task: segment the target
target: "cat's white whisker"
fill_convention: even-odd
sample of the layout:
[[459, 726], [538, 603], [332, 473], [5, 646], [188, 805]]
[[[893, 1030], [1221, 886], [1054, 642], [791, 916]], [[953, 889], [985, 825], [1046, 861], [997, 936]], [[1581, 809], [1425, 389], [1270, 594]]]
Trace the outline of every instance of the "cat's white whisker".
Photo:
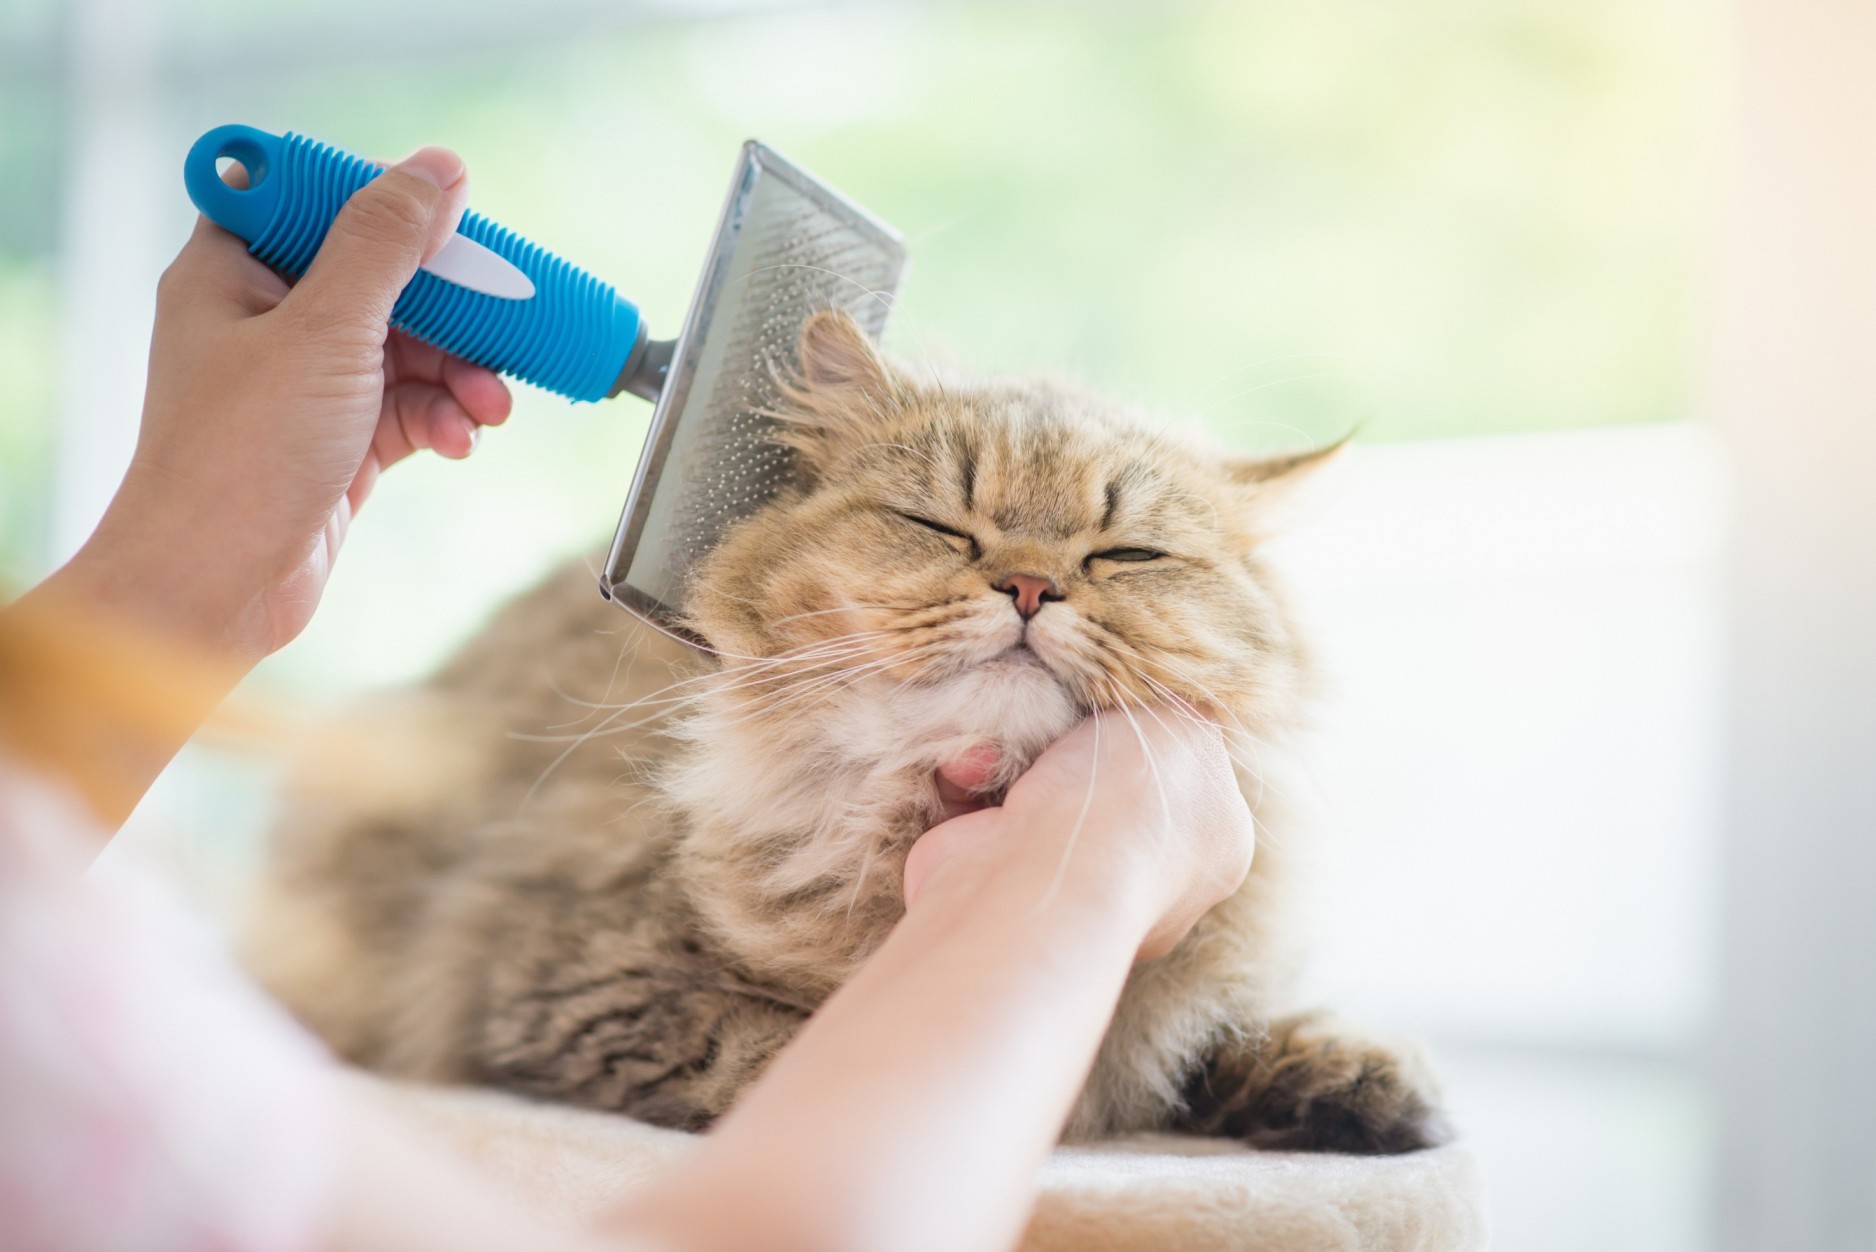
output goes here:
[[[842, 690], [875, 673], [902, 664], [915, 662], [923, 658], [920, 645], [905, 652], [877, 658], [815, 677], [812, 681], [817, 684], [806, 689], [788, 690], [786, 703], [796, 703], [830, 689], [836, 691]], [[764, 713], [780, 706], [764, 706]]]
[[[615, 724], [617, 715], [644, 708], [662, 708], [661, 712], [628, 726], [634, 729], [712, 695], [759, 685], [773, 679], [773, 671], [804, 662], [819, 665], [829, 664], [854, 655], [862, 655], [870, 650], [867, 645], [856, 643], [847, 648], [774, 658], [756, 674], [749, 671], [760, 667], [746, 666], [699, 675], [671, 684], [658, 693], [620, 704], [594, 707], [611, 709], [615, 717], [597, 727], [573, 735], [546, 735], [515, 731], [508, 732], [508, 738], [532, 742], [581, 742], [601, 734], [613, 734], [628, 728]], [[735, 678], [736, 682], [705, 686], [702, 690], [667, 695], [687, 686], [708, 684], [726, 677]]]
[[877, 843], [868, 842], [864, 850], [860, 864], [854, 875], [854, 889], [849, 895], [844, 922], [846, 926], [851, 927], [853, 916], [862, 898], [875, 859], [878, 853]]
[[636, 659], [642, 649], [644, 635], [633, 632], [620, 646], [608, 677], [605, 691], [598, 702], [585, 701], [560, 690], [551, 673], [546, 674], [547, 681], [552, 689], [565, 700], [592, 710], [584, 717], [550, 726], [552, 730], [568, 729], [597, 717], [600, 711], [611, 706], [611, 697], [626, 658], [630, 656]]
[[830, 608], [784, 615], [770, 620], [768, 624], [772, 628], [810, 618], [840, 613], [859, 612], [871, 609], [910, 610], [925, 607], [919, 604], [880, 602], [854, 602]]
[[[798, 703], [828, 687], [837, 687], [869, 672], [906, 660], [905, 655], [893, 655], [851, 664], [839, 665], [832, 669], [818, 669], [805, 674], [784, 678], [770, 690], [760, 690], [761, 700], [747, 702], [742, 712], [745, 718], [768, 714], [789, 704]], [[735, 694], [748, 689], [761, 689], [772, 680], [765, 678], [736, 687], [718, 689], [700, 694], [696, 699], [703, 700]], [[870, 648], [861, 650], [862, 655], [871, 652]]]
[[1129, 708], [1123, 703], [1115, 705], [1119, 712], [1125, 717], [1139, 744], [1153, 779], [1160, 802], [1163, 816], [1168, 825], [1172, 824], [1172, 807], [1156, 757], [1139, 723]]
[[1065, 878], [1069, 862], [1084, 827], [1093, 802], [1099, 772], [1101, 719], [1095, 718], [1092, 733], [1094, 741], [1088, 785], [1075, 821], [1071, 828], [1055, 872], [1038, 908], [1045, 909], [1052, 904]]
[[[1242, 739], [1247, 747], [1268, 747], [1242, 728], [1239, 722], [1238, 730], [1226, 727], [1224, 746], [1234, 765], [1257, 785], [1258, 793], [1249, 799], [1253, 809], [1262, 804], [1266, 789], [1276, 795], [1276, 789], [1267, 783], [1265, 774], [1258, 764], [1243, 758], [1233, 739]], [[1175, 706], [1174, 711], [1199, 723], [1217, 727], [1217, 722], [1193, 706], [1183, 697], [1150, 676], [1143, 676], [1145, 681], [1167, 701]], [[1237, 722], [1236, 718], [1224, 710], [1233, 722]]]
[[[531, 802], [544, 782], [581, 746], [602, 734], [622, 733], [629, 729], [635, 729], [662, 716], [668, 715], [668, 711], [651, 716], [626, 728], [616, 725], [618, 718], [626, 712], [640, 706], [642, 702], [634, 702], [616, 710], [598, 725], [576, 737], [541, 771], [522, 798], [519, 807], [525, 809]], [[819, 644], [816, 649], [792, 655], [785, 653], [773, 660], [773, 664], [784, 665], [805, 660], [818, 660], [836, 644], [845, 645], [848, 640], [857, 640], [859, 635], [836, 638]], [[511, 732], [512, 737], [525, 738], [529, 737]], [[854, 642], [852, 647], [861, 648], [862, 644]], [[884, 632], [859, 632], [863, 634]]]

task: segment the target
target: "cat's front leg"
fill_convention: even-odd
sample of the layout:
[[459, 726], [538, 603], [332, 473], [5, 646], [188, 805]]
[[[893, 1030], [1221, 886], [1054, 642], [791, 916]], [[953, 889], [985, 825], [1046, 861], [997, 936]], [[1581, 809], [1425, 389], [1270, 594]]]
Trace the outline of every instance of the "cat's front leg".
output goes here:
[[656, 964], [627, 965], [563, 985], [545, 980], [489, 1007], [473, 1046], [473, 1079], [552, 1100], [627, 1114], [652, 1124], [701, 1131], [719, 1117], [757, 1077], [805, 1019], [807, 1010], [772, 999], [709, 963], [671, 956]]
[[1222, 1044], [1202, 1061], [1184, 1086], [1185, 1107], [1176, 1120], [1177, 1129], [1234, 1138], [1265, 1149], [1378, 1155], [1410, 1152], [1444, 1143], [1450, 1136], [1431, 1075], [1420, 1059], [1353, 1034], [1319, 1013], [1278, 1020], [1265, 1033]]

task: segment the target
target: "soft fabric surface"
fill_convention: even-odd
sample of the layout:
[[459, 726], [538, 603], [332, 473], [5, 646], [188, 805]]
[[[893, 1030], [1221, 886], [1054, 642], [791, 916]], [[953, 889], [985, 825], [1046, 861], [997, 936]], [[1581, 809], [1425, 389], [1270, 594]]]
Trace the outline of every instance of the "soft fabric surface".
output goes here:
[[[1169, 1136], [1143, 1136], [1096, 1146], [1060, 1148], [1044, 1170], [1037, 1209], [1021, 1247], [1028, 1252], [1458, 1252], [1486, 1244], [1479, 1181], [1471, 1158], [1458, 1146], [1391, 1158], [1262, 1153], [1222, 1142]], [[374, 1097], [405, 1118], [449, 1143], [505, 1182], [550, 1220], [577, 1224], [636, 1187], [689, 1149], [694, 1137], [611, 1115], [539, 1104], [497, 1092], [388, 1084], [360, 1076]]]

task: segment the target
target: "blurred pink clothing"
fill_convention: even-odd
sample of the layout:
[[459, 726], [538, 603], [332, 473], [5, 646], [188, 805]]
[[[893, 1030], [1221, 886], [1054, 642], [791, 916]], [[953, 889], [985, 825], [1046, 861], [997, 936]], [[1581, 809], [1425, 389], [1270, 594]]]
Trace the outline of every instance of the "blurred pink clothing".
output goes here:
[[234, 966], [222, 946], [155, 873], [116, 853], [91, 872], [85, 868], [107, 837], [67, 795], [0, 755], [0, 1246], [11, 1252], [301, 1252], [315, 1245], [334, 1181], [333, 1064], [323, 1050]]

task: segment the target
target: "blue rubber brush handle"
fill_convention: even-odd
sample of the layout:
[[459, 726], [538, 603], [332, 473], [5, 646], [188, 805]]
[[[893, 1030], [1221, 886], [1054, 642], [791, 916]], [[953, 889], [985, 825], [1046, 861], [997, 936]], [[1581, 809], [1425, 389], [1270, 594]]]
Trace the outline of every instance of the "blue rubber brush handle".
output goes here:
[[[533, 297], [508, 299], [467, 288], [427, 272], [419, 272], [395, 302], [391, 322], [400, 329], [447, 352], [576, 400], [598, 400], [612, 393], [644, 332], [639, 310], [607, 284], [472, 210], [463, 216], [457, 232], [495, 252], [522, 271], [535, 284]], [[381, 166], [297, 134], [278, 136], [246, 126], [228, 125], [208, 131], [189, 149], [183, 175], [188, 194], [204, 216], [248, 242], [250, 253], [281, 274], [297, 279], [307, 269], [344, 202], [383, 170]], [[224, 183], [216, 164], [229, 157], [246, 167], [251, 185], [243, 191]]]

